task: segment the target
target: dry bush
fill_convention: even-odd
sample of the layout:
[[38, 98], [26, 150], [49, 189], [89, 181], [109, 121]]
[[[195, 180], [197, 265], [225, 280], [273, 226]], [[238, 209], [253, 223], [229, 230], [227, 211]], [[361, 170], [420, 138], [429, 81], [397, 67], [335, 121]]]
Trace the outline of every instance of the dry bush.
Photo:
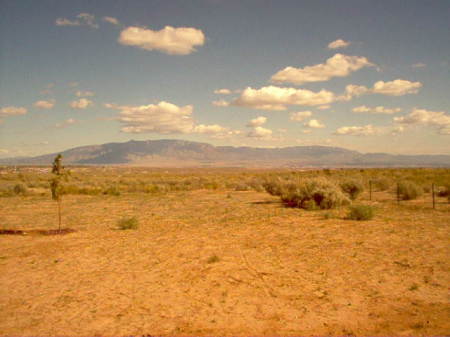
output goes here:
[[359, 181], [353, 180], [346, 180], [342, 182], [341, 181], [340, 186], [343, 192], [347, 194], [351, 200], [355, 200], [363, 191], [364, 189], [363, 185]]
[[271, 194], [279, 196], [284, 204], [290, 207], [296, 207], [310, 210], [315, 209], [329, 209], [338, 207], [349, 203], [349, 200], [335, 183], [330, 180], [323, 177], [319, 177], [286, 182], [278, 181], [269, 182], [265, 184], [266, 191]]
[[423, 189], [419, 186], [413, 182], [409, 181], [403, 181], [398, 183], [398, 192], [402, 200], [411, 200], [416, 199], [423, 193]]
[[372, 183], [375, 188], [380, 191], [384, 191], [389, 190], [392, 185], [392, 183], [389, 179], [385, 178], [378, 178], [373, 180], [372, 179]]
[[368, 205], [353, 205], [349, 207], [349, 212], [346, 218], [347, 219], [352, 220], [356, 220], [360, 221], [364, 220], [368, 220], [372, 219], [374, 215], [374, 211], [372, 207]]

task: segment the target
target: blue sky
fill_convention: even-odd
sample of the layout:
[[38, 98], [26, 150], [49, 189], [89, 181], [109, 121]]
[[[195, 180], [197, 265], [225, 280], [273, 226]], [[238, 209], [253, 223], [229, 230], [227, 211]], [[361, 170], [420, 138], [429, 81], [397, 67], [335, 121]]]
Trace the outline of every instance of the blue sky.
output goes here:
[[322, 145], [339, 146], [364, 152], [450, 154], [450, 22], [450, 1], [363, 1], [206, 0], [200, 1], [121, 1], [1, 0], [0, 7], [0, 157], [38, 155], [83, 145], [150, 139], [171, 138], [199, 141], [220, 145], [277, 147], [303, 145]]

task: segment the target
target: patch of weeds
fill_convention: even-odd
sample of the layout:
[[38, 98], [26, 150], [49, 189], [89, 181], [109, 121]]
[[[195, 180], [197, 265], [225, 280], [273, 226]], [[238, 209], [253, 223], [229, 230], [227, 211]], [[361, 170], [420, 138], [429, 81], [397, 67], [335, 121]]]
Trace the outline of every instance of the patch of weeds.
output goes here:
[[129, 230], [131, 229], [136, 230], [138, 227], [138, 221], [136, 217], [125, 217], [127, 218], [123, 218], [118, 221], [118, 229], [123, 230]]
[[348, 215], [347, 215], [346, 219], [352, 220], [356, 220], [360, 221], [364, 220], [368, 220], [372, 219], [374, 215], [374, 211], [372, 206], [367, 205], [352, 205], [354, 206], [350, 206]]
[[419, 290], [417, 289], [419, 288], [418, 284], [414, 283], [409, 287], [410, 292], [411, 291]]
[[209, 264], [216, 263], [220, 261], [220, 258], [216, 255], [212, 255], [212, 256], [208, 258], [207, 263]]

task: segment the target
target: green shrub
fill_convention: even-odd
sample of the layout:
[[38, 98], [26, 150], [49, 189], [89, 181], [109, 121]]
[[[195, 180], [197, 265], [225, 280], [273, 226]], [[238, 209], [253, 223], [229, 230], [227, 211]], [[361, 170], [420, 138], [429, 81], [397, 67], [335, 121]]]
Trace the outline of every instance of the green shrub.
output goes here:
[[302, 208], [307, 210], [322, 209], [331, 209], [349, 203], [349, 199], [345, 196], [339, 187], [331, 181], [323, 177], [284, 182], [277, 181], [264, 184], [267, 192], [273, 195], [279, 195], [282, 201], [286, 206]]
[[118, 222], [118, 228], [121, 230], [125, 230], [134, 229], [134, 230], [138, 228], [138, 221], [136, 217], [127, 217], [120, 219]]
[[363, 185], [359, 182], [355, 180], [347, 180], [339, 184], [343, 192], [347, 194], [349, 196], [351, 200], [355, 200], [358, 196], [363, 190], [364, 189]]
[[399, 183], [398, 184], [398, 192], [402, 200], [411, 200], [415, 199], [420, 196], [423, 192], [423, 190], [416, 184], [410, 181], [403, 181]]
[[368, 220], [372, 219], [374, 215], [374, 211], [372, 207], [368, 205], [352, 205], [351, 207], [350, 205], [348, 216], [347, 214], [347, 219], [354, 220], [362, 221], [363, 220]]
[[28, 190], [26, 185], [22, 183], [17, 183], [13, 188], [13, 192], [17, 195], [25, 195], [28, 191]]

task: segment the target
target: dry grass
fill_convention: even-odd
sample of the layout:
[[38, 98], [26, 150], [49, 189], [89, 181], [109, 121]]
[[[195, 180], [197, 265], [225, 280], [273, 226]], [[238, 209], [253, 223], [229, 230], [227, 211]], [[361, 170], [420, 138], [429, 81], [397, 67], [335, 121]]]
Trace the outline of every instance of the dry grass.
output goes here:
[[[63, 225], [78, 231], [64, 236], [0, 236], [0, 335], [267, 335], [444, 335], [450, 332], [448, 286], [450, 282], [450, 252], [449, 243], [450, 207], [442, 197], [436, 211], [425, 198], [396, 204], [389, 192], [374, 192], [375, 202], [369, 202], [367, 192], [360, 199], [378, 210], [371, 221], [345, 221], [346, 207], [333, 211], [333, 217], [324, 220], [325, 211], [308, 211], [283, 207], [277, 197], [253, 191], [239, 192], [231, 188], [213, 190], [175, 191], [162, 194], [146, 193], [123, 193], [119, 195], [66, 195], [63, 201]], [[54, 229], [57, 225], [55, 205], [48, 195], [33, 194], [0, 198], [0, 228], [17, 229]], [[131, 231], [116, 230], [120, 218], [139, 217], [139, 229]], [[246, 172], [235, 172], [237, 177]]]

